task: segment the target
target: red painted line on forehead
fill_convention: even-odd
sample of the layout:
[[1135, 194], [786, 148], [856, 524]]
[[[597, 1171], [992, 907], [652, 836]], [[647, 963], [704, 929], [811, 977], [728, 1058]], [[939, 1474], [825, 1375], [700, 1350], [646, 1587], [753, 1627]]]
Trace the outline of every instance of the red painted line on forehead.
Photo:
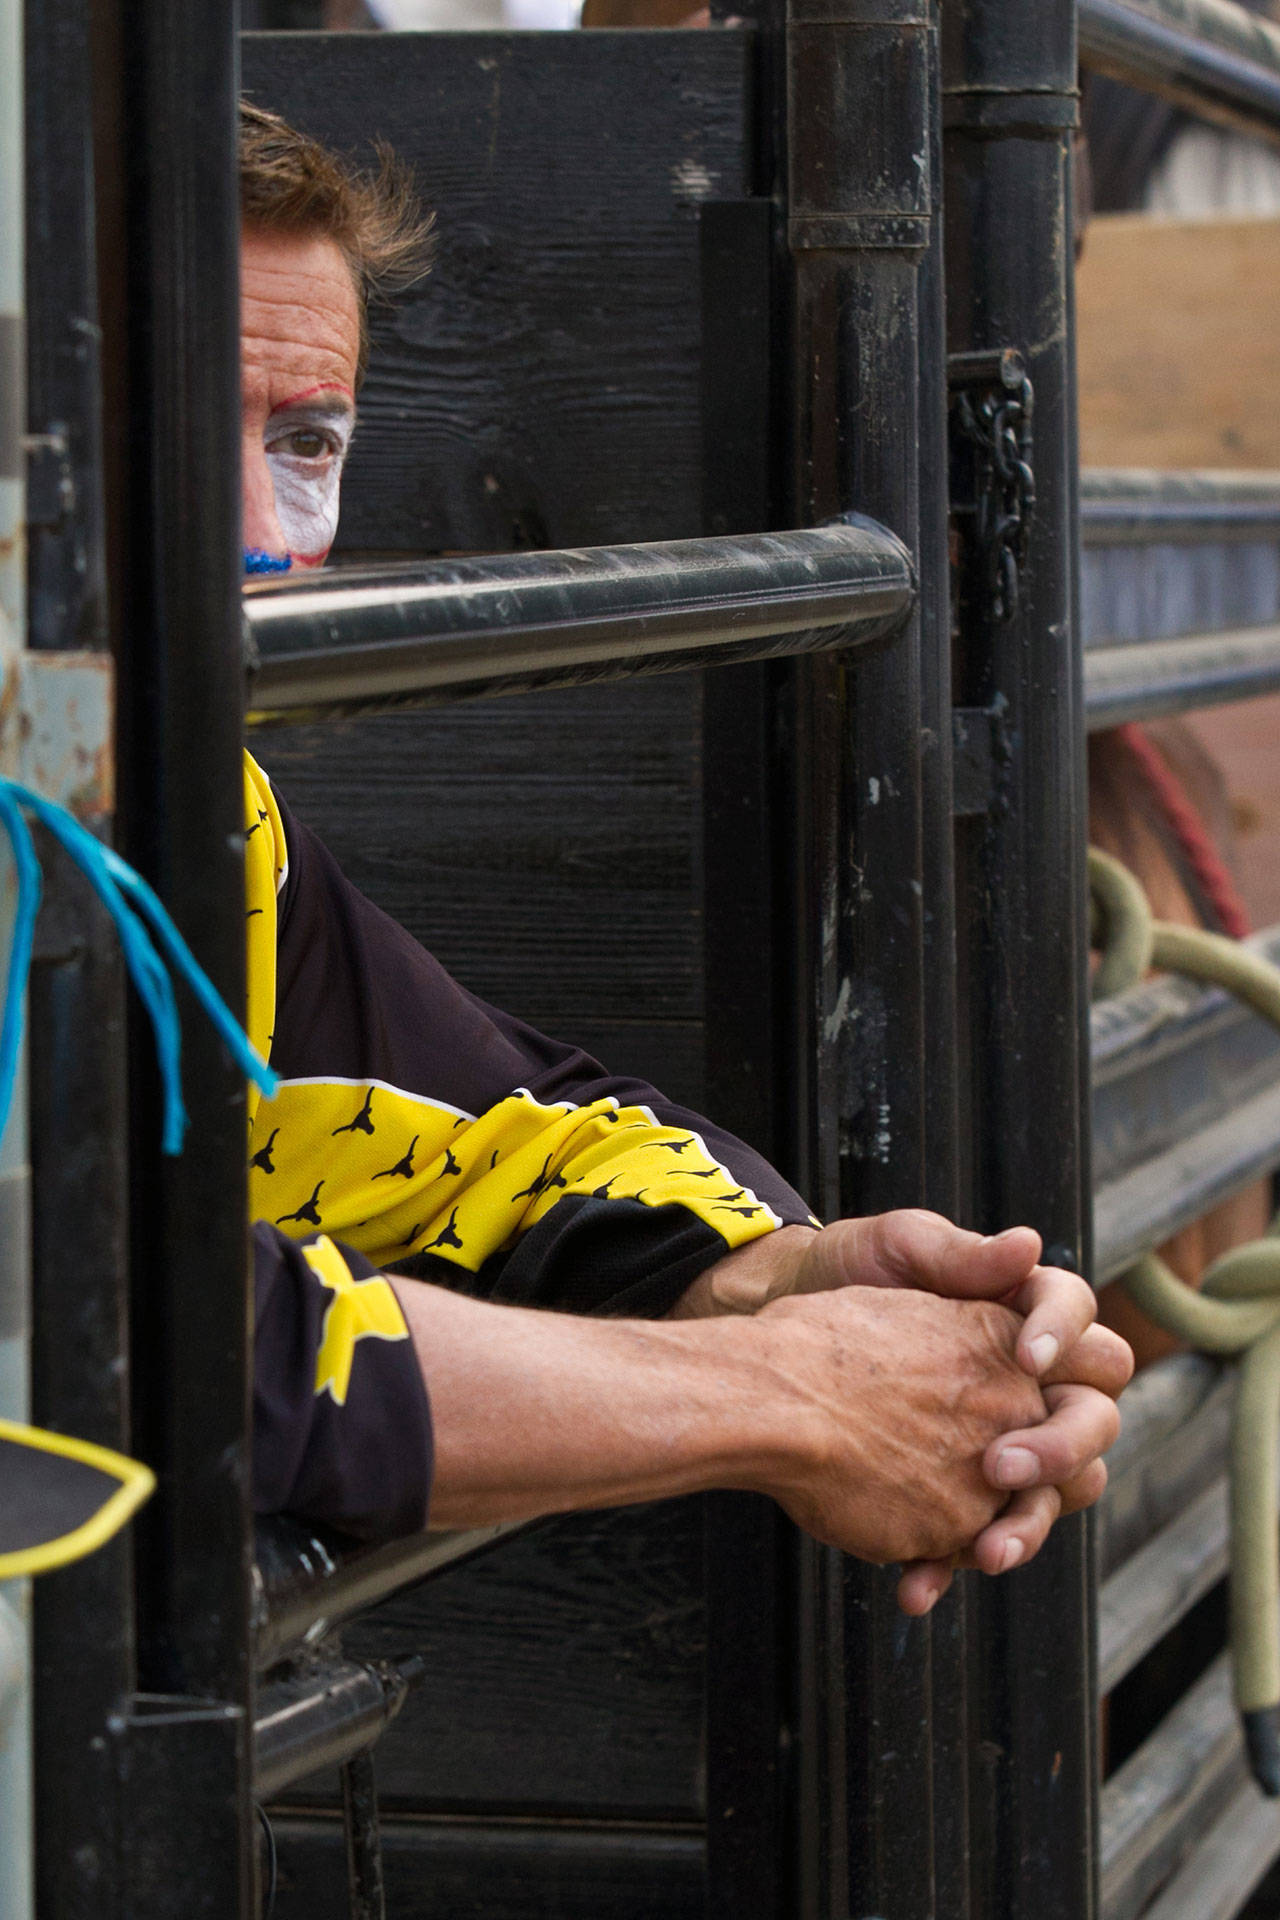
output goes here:
[[354, 404], [353, 390], [344, 383], [335, 381], [318, 383], [291, 395], [276, 404], [272, 411], [278, 411], [283, 408], [297, 404], [323, 392], [339, 392]]

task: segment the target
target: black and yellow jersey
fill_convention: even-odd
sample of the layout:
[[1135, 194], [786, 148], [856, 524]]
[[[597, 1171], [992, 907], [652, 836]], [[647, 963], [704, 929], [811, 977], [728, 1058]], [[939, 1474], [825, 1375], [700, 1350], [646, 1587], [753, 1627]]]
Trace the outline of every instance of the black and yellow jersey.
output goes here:
[[[661, 1315], [724, 1253], [788, 1223], [817, 1224], [799, 1196], [751, 1149], [640, 1081], [612, 1077], [583, 1051], [547, 1038], [468, 993], [407, 933], [359, 893], [315, 835], [292, 818], [262, 771], [246, 756], [246, 862], [250, 1037], [281, 1077], [270, 1101], [250, 1089], [250, 1193], [261, 1293], [272, 1258], [298, 1270], [288, 1243], [319, 1235], [369, 1263], [490, 1299], [590, 1313]], [[369, 1340], [359, 1347], [353, 1364], [401, 1364], [391, 1345]]]

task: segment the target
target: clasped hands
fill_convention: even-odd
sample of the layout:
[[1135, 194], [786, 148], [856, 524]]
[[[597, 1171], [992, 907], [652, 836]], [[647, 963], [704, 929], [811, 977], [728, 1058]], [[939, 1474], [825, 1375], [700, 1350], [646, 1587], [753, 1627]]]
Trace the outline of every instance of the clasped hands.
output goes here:
[[751, 1313], [774, 1364], [785, 1373], [807, 1415], [826, 1406], [803, 1477], [770, 1490], [806, 1531], [871, 1561], [904, 1563], [897, 1596], [905, 1613], [924, 1615], [945, 1592], [958, 1565], [996, 1574], [1031, 1560], [1057, 1518], [1094, 1503], [1107, 1483], [1102, 1455], [1119, 1434], [1118, 1396], [1133, 1373], [1133, 1354], [1120, 1336], [1096, 1324], [1096, 1296], [1080, 1276], [1040, 1264], [1041, 1238], [1024, 1226], [985, 1239], [927, 1211], [913, 1209], [835, 1223], [824, 1229], [787, 1228], [735, 1251], [701, 1276], [674, 1311], [680, 1319]]

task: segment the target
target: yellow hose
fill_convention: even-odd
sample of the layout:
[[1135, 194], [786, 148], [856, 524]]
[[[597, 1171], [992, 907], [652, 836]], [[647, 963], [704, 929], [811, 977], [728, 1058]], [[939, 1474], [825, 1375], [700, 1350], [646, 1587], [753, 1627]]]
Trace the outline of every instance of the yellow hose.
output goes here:
[[[1194, 1348], [1239, 1360], [1239, 1379], [1232, 1424], [1230, 1561], [1231, 1645], [1235, 1699], [1242, 1715], [1252, 1771], [1265, 1793], [1280, 1797], [1280, 1738], [1275, 1711], [1280, 1705], [1280, 1550], [1277, 1543], [1277, 1513], [1280, 1508], [1280, 1239], [1276, 1222], [1267, 1237], [1225, 1253], [1207, 1269], [1201, 1292], [1184, 1284], [1154, 1252], [1143, 1255], [1120, 1279], [1129, 1295], [1150, 1319]], [[1091, 903], [1102, 959], [1094, 981], [1095, 998], [1106, 997], [1135, 985], [1150, 965], [1224, 987], [1280, 1028], [1280, 969], [1220, 935], [1154, 920], [1139, 882], [1116, 860], [1092, 848], [1088, 856]]]

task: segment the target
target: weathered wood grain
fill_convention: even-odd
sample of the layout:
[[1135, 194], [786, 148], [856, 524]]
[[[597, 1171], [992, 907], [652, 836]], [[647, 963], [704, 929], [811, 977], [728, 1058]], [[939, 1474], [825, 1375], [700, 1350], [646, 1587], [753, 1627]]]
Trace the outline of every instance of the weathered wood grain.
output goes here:
[[358, 886], [416, 936], [470, 989], [556, 1035], [586, 1045], [616, 1071], [642, 1073], [670, 1095], [699, 1107], [702, 1095], [703, 954], [700, 897], [702, 834], [700, 778], [701, 676], [684, 676], [467, 705], [452, 710], [262, 731], [253, 749], [301, 818], [317, 830]]
[[[383, 1829], [387, 1909], [398, 1920], [657, 1920], [696, 1920], [702, 1913], [702, 1844], [697, 1836], [685, 1833], [610, 1833], [566, 1827], [508, 1827], [488, 1822], [462, 1824], [387, 1822]], [[343, 1835], [339, 1819], [275, 1819], [280, 1874], [274, 1920], [345, 1920], [348, 1913]]]
[[338, 546], [403, 551], [559, 546], [696, 535], [701, 523], [699, 204], [744, 192], [745, 48], [742, 36], [671, 33], [528, 36], [516, 34], [249, 35], [244, 42], [244, 86], [255, 98], [331, 144], [366, 157], [380, 135], [408, 162], [438, 218], [438, 262], [427, 280], [374, 318], [373, 352], [345, 494]]
[[[479, 1809], [526, 1816], [545, 1813], [697, 1820], [702, 1812], [701, 1724], [705, 1619], [701, 1593], [703, 1502], [689, 1499], [638, 1510], [565, 1518], [389, 1601], [343, 1633], [343, 1648], [358, 1657], [394, 1658], [416, 1650], [427, 1659], [428, 1679], [406, 1704], [378, 1747], [378, 1787], [387, 1808], [447, 1813]], [[320, 1776], [290, 1791], [290, 1803], [334, 1803], [337, 1778]]]

